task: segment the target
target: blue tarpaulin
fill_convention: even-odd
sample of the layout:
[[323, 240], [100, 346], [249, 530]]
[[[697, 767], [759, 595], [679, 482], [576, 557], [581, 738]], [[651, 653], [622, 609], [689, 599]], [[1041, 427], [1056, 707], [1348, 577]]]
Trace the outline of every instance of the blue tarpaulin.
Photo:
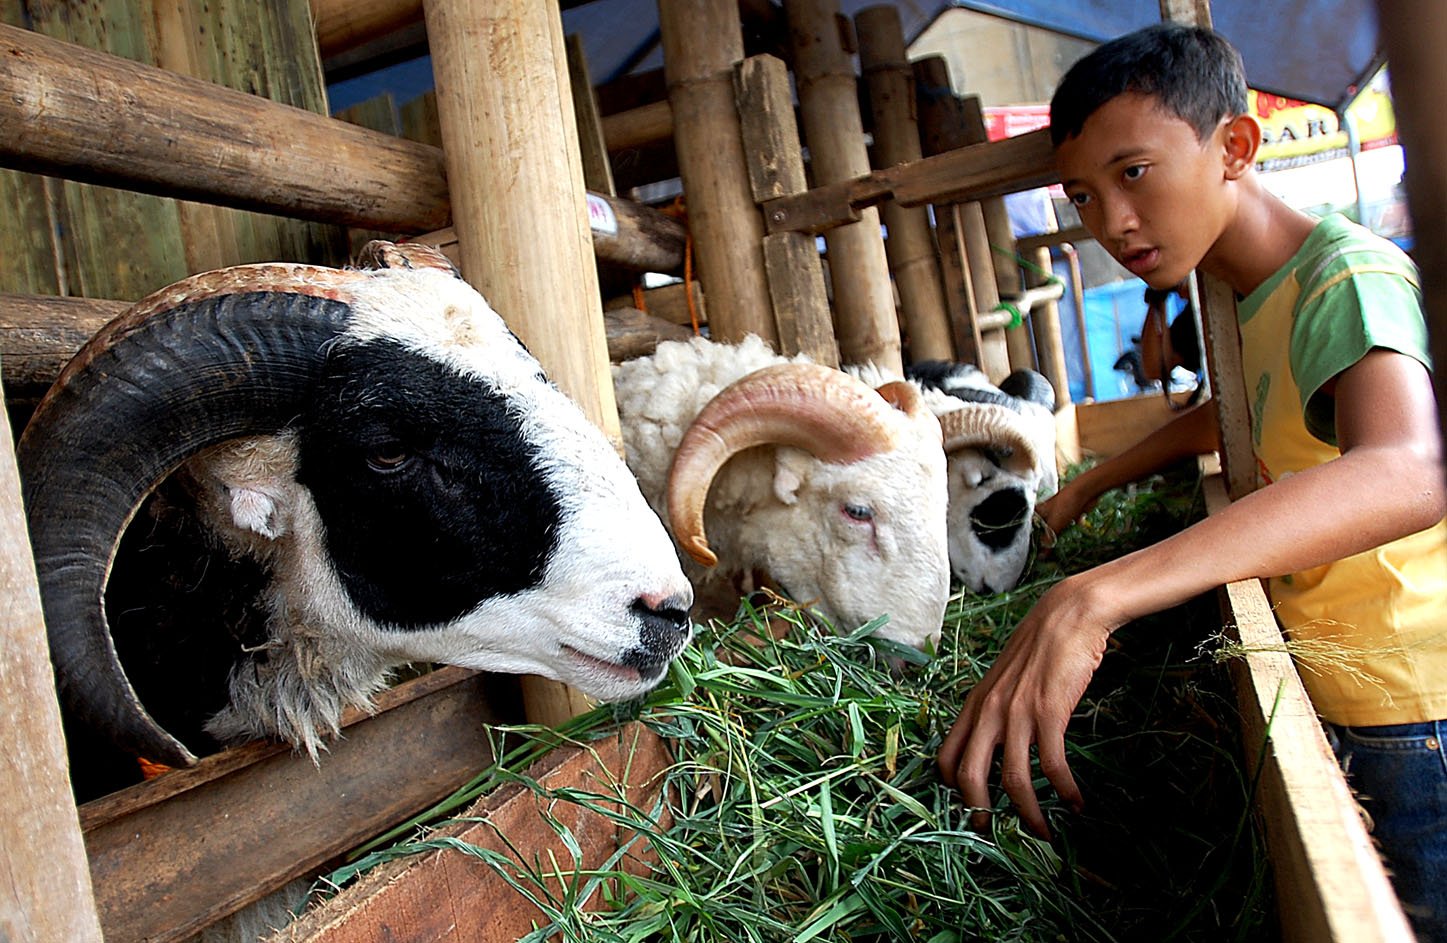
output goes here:
[[[1241, 50], [1252, 87], [1340, 110], [1382, 62], [1373, 0], [1217, 0], [1212, 5], [1214, 26]], [[946, 10], [957, 6], [1092, 41], [1101, 41], [1160, 20], [1160, 0], [896, 0], [907, 41], [912, 41]], [[662, 67], [657, 0], [593, 0], [562, 12], [564, 31], [579, 35], [594, 83], [605, 83], [629, 74]], [[421, 93], [431, 85], [430, 62], [422, 61], [403, 65], [390, 78], [394, 92]], [[332, 86], [333, 108], [341, 108], [376, 93], [376, 81], [363, 79]], [[864, 8], [881, 4], [882, 0], [841, 0], [840, 11], [851, 18]]]

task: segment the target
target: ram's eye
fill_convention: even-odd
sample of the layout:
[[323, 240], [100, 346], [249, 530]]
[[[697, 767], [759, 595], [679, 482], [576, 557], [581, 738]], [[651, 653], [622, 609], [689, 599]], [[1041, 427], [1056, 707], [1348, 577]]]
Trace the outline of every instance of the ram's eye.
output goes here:
[[843, 510], [846, 516], [855, 521], [862, 522], [868, 522], [873, 520], [874, 514], [873, 509], [867, 505], [852, 503], [847, 503], [843, 505]]
[[366, 457], [366, 461], [369, 467], [376, 471], [383, 472], [391, 472], [399, 470], [408, 464], [413, 457], [411, 452], [400, 442], [390, 442], [371, 448]]

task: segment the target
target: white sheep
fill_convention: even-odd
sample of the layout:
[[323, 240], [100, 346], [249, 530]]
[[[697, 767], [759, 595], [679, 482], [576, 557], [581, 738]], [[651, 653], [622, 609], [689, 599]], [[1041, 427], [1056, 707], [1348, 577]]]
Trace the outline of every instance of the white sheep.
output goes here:
[[879, 636], [922, 648], [938, 639], [949, 591], [945, 467], [940, 426], [908, 382], [885, 383], [877, 390], [804, 357], [784, 358], [753, 336], [736, 345], [700, 339], [661, 343], [653, 354], [614, 366], [614, 379], [628, 462], [645, 496], [668, 524], [699, 597], [746, 591], [760, 572], [791, 597], [816, 608], [839, 629], [851, 629], [883, 614], [889, 617]]
[[[955, 578], [973, 593], [1000, 593], [1016, 586], [1028, 561], [1031, 545], [1031, 521], [1036, 501], [1052, 495], [1058, 486], [1055, 447], [1054, 387], [1037, 371], [1018, 369], [996, 387], [978, 367], [964, 363], [925, 361], [907, 366], [905, 376], [920, 387], [925, 402], [940, 420], [948, 462], [948, 538], [951, 569]], [[892, 376], [871, 366], [849, 368], [868, 384], [887, 382]]]

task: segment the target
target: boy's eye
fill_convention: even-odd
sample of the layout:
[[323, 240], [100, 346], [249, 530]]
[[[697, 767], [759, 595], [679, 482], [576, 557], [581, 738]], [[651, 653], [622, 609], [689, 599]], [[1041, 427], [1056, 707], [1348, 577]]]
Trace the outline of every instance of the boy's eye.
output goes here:
[[1075, 206], [1081, 207], [1089, 204], [1090, 200], [1089, 194], [1082, 192], [1068, 194], [1068, 197]]
[[1127, 180], [1135, 180], [1139, 179], [1143, 176], [1147, 168], [1143, 163], [1139, 165], [1131, 165], [1125, 168], [1123, 172], [1123, 177]]

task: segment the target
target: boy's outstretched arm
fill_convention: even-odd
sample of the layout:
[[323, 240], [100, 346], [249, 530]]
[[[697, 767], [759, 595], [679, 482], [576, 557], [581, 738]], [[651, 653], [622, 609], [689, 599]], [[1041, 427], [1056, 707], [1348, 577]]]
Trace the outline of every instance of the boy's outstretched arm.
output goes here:
[[1037, 506], [1036, 511], [1052, 537], [1070, 525], [1094, 505], [1097, 499], [1107, 491], [1158, 472], [1187, 457], [1219, 449], [1219, 423], [1213, 398], [1191, 408], [1120, 453], [1086, 470], [1061, 486], [1057, 493]]
[[1432, 526], [1447, 513], [1433, 387], [1426, 367], [1404, 355], [1378, 348], [1333, 380], [1338, 440], [1343, 454], [1333, 461], [1284, 478], [1159, 543], [1067, 578], [1047, 592], [1019, 625], [992, 667], [970, 692], [937, 758], [944, 780], [960, 790], [967, 805], [983, 811], [991, 808], [988, 778], [994, 754], [1001, 752], [1001, 785], [1033, 833], [1050, 836], [1032, 785], [1029, 748], [1036, 747], [1042, 771], [1067, 804], [1078, 808], [1082, 800], [1065, 757], [1064, 734], [1071, 715], [1101, 659], [1109, 634], [1129, 621], [1186, 601], [1202, 592], [1233, 580], [1289, 574], [1348, 556]]

